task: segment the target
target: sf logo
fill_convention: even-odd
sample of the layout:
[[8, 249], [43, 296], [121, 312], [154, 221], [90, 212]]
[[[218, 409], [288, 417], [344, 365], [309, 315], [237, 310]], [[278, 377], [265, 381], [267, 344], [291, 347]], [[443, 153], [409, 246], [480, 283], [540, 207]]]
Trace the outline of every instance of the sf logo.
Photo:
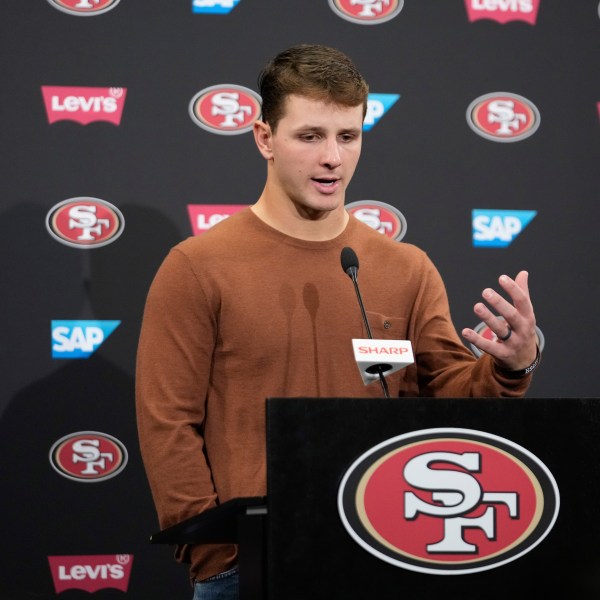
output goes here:
[[223, 118], [219, 126], [227, 128], [237, 127], [239, 123], [244, 123], [245, 119], [253, 113], [252, 107], [248, 106], [244, 106], [239, 103], [240, 97], [238, 93], [232, 92], [221, 92], [213, 95], [211, 112], [213, 116], [222, 116]]
[[[463, 535], [464, 529], [480, 528], [489, 540], [496, 538], [496, 523], [495, 512], [500, 505], [504, 505], [510, 518], [518, 518], [518, 495], [514, 492], [484, 492], [476, 478], [468, 473], [480, 472], [481, 456], [473, 452], [459, 454], [447, 452], [430, 452], [411, 459], [405, 466], [404, 475], [405, 481], [415, 488], [430, 491], [432, 503], [424, 500], [411, 491], [404, 493], [404, 517], [410, 521], [422, 514], [443, 519], [443, 537], [440, 541], [427, 545], [427, 552], [460, 553], [473, 553], [477, 551], [477, 546], [466, 542]], [[482, 515], [475, 517], [466, 516], [482, 504], [489, 504]], [[453, 465], [463, 470], [432, 468], [442, 464]]]
[[93, 241], [102, 235], [103, 228], [108, 229], [111, 224], [109, 219], [96, 217], [97, 207], [93, 205], [73, 205], [68, 212], [68, 226], [70, 230], [77, 230], [80, 232], [75, 238], [80, 241]]
[[338, 493], [338, 507], [343, 523], [351, 537], [366, 550], [385, 562], [414, 571], [437, 574], [459, 574], [483, 571], [517, 559], [531, 550], [543, 540], [555, 523], [559, 508], [558, 488], [552, 474], [542, 462], [528, 450], [507, 439], [481, 431], [456, 428], [436, 428], [413, 431], [386, 440], [372, 447], [357, 458], [344, 475]]

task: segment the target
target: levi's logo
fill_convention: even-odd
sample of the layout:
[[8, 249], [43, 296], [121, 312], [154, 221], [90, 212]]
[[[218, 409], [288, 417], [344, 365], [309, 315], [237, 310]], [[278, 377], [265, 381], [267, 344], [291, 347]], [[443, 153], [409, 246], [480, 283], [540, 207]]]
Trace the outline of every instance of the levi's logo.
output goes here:
[[494, 20], [501, 24], [505, 24], [510, 21], [523, 21], [531, 25], [535, 25], [539, 7], [540, 0], [465, 0], [465, 3], [468, 16], [470, 22], [481, 19], [489, 19]]
[[69, 589], [80, 589], [87, 592], [92, 593], [105, 588], [113, 588], [127, 593], [133, 559], [133, 554], [117, 554], [111, 555], [54, 556], [48, 556], [48, 559], [56, 593], [58, 594]]
[[86, 125], [94, 121], [106, 121], [118, 126], [121, 120], [127, 89], [120, 87], [80, 87], [58, 86], [42, 86], [41, 89], [45, 104], [49, 124], [62, 120], [71, 120]]
[[247, 205], [188, 205], [188, 212], [194, 236], [200, 235], [218, 223], [224, 220], [233, 214], [247, 207]]

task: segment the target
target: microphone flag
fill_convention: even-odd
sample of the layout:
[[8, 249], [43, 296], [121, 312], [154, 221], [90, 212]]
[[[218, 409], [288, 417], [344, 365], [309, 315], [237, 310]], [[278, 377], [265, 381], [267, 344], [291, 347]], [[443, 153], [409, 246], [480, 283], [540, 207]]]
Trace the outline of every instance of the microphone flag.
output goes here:
[[379, 379], [380, 369], [385, 377], [414, 363], [414, 358], [411, 341], [407, 340], [362, 339], [352, 339], [354, 356], [365, 386]]

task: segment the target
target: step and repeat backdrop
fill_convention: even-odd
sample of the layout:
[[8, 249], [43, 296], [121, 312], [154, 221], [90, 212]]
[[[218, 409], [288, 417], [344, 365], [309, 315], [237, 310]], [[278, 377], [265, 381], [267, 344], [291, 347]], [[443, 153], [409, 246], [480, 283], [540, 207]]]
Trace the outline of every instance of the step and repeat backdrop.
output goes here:
[[0, 570], [0, 599], [83, 598], [190, 598], [186, 567], [173, 561], [173, 548], [148, 543], [158, 526], [138, 450], [134, 406], [135, 351], [146, 293], [155, 272], [169, 248], [188, 236], [197, 236], [259, 197], [267, 169], [254, 144], [250, 128], [261, 111], [256, 79], [263, 64], [282, 49], [299, 42], [322, 43], [340, 48], [355, 60], [371, 86], [362, 158], [347, 198], [348, 209], [384, 235], [423, 247], [436, 263], [446, 283], [456, 328], [475, 327], [492, 336], [471, 311], [483, 288], [496, 285], [498, 275], [528, 269], [543, 359], [528, 396], [548, 399], [598, 397], [596, 337], [600, 328], [599, 296], [600, 151], [599, 0], [5, 0], [0, 7], [2, 166], [0, 205], [0, 369], [0, 427], [4, 554]]

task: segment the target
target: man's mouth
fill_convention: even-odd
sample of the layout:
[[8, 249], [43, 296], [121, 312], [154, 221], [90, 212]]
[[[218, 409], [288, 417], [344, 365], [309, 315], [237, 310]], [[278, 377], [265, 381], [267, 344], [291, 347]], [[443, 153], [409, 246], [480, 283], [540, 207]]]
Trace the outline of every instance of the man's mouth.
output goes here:
[[341, 180], [338, 178], [326, 178], [328, 177], [320, 178], [316, 177], [312, 178], [315, 188], [319, 193], [326, 195], [332, 195], [338, 192], [340, 188], [341, 184]]
[[314, 181], [322, 185], [328, 186], [332, 186], [339, 181], [338, 179], [324, 178], [313, 178]]

